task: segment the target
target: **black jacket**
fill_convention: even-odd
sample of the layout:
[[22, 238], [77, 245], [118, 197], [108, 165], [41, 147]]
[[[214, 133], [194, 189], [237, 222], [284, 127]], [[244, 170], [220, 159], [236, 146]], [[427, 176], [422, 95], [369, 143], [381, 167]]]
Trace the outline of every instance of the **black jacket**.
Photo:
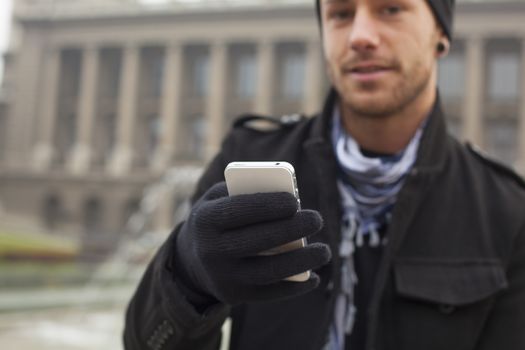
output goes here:
[[[388, 241], [383, 254], [367, 316], [367, 350], [439, 350], [524, 350], [525, 346], [525, 187], [523, 180], [506, 168], [486, 158], [447, 134], [444, 118], [438, 100], [431, 114], [420, 145], [416, 162], [399, 195], [387, 233]], [[340, 260], [335, 253], [330, 264], [317, 271], [322, 280], [320, 287], [304, 296], [278, 302], [245, 305], [233, 308], [218, 304], [200, 315], [186, 302], [182, 293], [171, 277], [170, 265], [172, 240], [176, 233], [176, 229], [152, 261], [128, 307], [124, 340], [127, 349], [219, 349], [221, 324], [228, 315], [233, 319], [231, 349], [289, 349], [320, 350], [326, 340], [339, 287]], [[230, 161], [251, 160], [285, 160], [295, 165], [302, 207], [318, 210], [324, 218], [325, 228], [309, 240], [327, 242], [334, 253], [339, 250], [341, 209], [336, 181], [336, 163], [329, 136], [330, 123], [335, 94], [331, 93], [321, 116], [294, 122], [285, 119], [270, 131], [249, 127], [246, 119], [239, 122], [225, 139], [221, 150], [200, 180], [193, 200], [197, 199], [213, 184], [223, 180], [223, 170]]]

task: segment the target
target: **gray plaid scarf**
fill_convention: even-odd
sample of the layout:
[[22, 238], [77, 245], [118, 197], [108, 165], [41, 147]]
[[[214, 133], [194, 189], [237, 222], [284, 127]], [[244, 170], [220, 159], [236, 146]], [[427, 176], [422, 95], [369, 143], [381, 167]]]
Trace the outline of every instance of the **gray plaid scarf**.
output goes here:
[[329, 340], [324, 349], [329, 350], [344, 350], [346, 336], [351, 333], [354, 324], [357, 311], [354, 301], [354, 288], [358, 281], [355, 271], [353, 257], [355, 249], [363, 245], [367, 236], [369, 246], [377, 247], [381, 244], [378, 231], [389, 223], [392, 209], [397, 199], [397, 195], [403, 184], [407, 174], [415, 162], [420, 141], [426, 122], [423, 122], [406, 148], [396, 155], [380, 157], [368, 157], [363, 154], [355, 140], [344, 129], [338, 108], [334, 112], [332, 128], [332, 141], [338, 162], [339, 172], [338, 185], [343, 209], [342, 226], [342, 238], [339, 253], [342, 259], [341, 292], [337, 297], [333, 324], [330, 330]]

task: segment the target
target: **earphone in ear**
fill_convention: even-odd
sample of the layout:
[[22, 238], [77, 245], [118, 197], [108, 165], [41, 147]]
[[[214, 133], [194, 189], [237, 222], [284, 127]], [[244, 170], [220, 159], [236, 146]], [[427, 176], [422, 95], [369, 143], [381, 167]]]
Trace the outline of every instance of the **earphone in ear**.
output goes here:
[[446, 42], [444, 41], [440, 41], [437, 45], [437, 50], [438, 54], [442, 55], [446, 53], [448, 49], [448, 46]]

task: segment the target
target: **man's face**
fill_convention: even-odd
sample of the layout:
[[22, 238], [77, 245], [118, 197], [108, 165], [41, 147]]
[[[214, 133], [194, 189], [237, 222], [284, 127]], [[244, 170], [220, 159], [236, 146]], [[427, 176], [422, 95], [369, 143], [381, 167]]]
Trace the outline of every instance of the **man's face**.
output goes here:
[[328, 72], [332, 82], [339, 94], [345, 107], [356, 113], [366, 116], [384, 116], [400, 112], [424, 92], [435, 88], [435, 76], [434, 71], [437, 55], [436, 46], [442, 36], [429, 6], [425, 0], [320, 0], [324, 50], [328, 66]]

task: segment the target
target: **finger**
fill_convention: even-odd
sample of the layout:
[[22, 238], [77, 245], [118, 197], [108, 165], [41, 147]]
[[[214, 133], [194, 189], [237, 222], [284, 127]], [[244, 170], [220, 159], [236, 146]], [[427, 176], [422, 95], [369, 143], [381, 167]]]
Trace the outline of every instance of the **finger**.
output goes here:
[[209, 247], [217, 250], [220, 254], [238, 257], [245, 257], [257, 255], [261, 253], [301, 239], [312, 235], [319, 231], [322, 227], [323, 223], [320, 214], [315, 211], [309, 210], [303, 210], [298, 212], [291, 218], [282, 220], [260, 223], [242, 227], [238, 229], [226, 231], [220, 234], [214, 236], [215, 242]]
[[245, 290], [246, 302], [252, 302], [275, 301], [295, 297], [309, 292], [318, 287], [320, 280], [319, 276], [316, 273], [312, 272], [308, 281], [302, 282], [280, 281], [271, 285], [261, 286], [254, 286]]
[[258, 285], [269, 285], [283, 280], [286, 278], [311, 270], [315, 270], [328, 263], [331, 258], [331, 253], [329, 248], [326, 244], [320, 243], [314, 243], [303, 248], [297, 249], [292, 251], [270, 256], [260, 256], [244, 259], [241, 267], [237, 272], [235, 277], [240, 281], [246, 281]]
[[205, 200], [212, 200], [224, 197], [227, 197], [228, 195], [227, 187], [225, 182], [219, 182], [214, 185], [209, 189], [206, 192], [203, 196], [204, 201]]
[[275, 192], [273, 193], [261, 193], [224, 197], [203, 203], [196, 214], [201, 225], [208, 225], [215, 228], [226, 230], [260, 222], [282, 219], [294, 215], [298, 209], [298, 203], [294, 196], [288, 193], [282, 192]]

